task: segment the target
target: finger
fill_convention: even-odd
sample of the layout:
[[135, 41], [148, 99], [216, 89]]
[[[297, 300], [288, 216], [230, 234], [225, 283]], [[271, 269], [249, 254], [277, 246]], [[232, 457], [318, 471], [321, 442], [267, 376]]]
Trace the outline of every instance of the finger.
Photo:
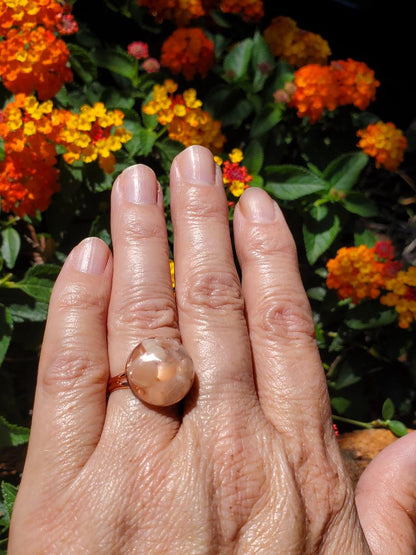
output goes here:
[[[134, 347], [145, 338], [157, 336], [179, 337], [176, 316], [176, 310], [170, 274], [168, 241], [164, 215], [162, 191], [154, 173], [149, 167], [142, 165], [135, 165], [123, 171], [116, 181], [112, 190], [111, 226], [114, 262], [112, 290], [108, 318], [108, 344], [111, 376], [117, 375], [124, 371], [125, 364]], [[140, 418], [145, 417], [139, 425], [144, 427], [152, 425], [159, 429], [155, 419], [160, 418], [167, 414], [177, 414], [176, 409], [168, 409], [157, 412], [134, 397], [130, 389], [112, 392], [109, 399], [109, 410], [123, 411], [123, 416], [117, 419], [127, 435], [125, 427], [127, 423], [126, 416], [136, 431]], [[171, 429], [167, 435], [173, 434]], [[151, 425], [148, 419], [152, 419]]]
[[51, 297], [40, 362], [28, 453], [23, 480], [36, 487], [59, 488], [62, 484], [67, 484], [87, 461], [98, 442], [104, 421], [106, 406], [106, 389], [108, 377], [108, 364], [106, 334], [106, 318], [111, 285], [112, 262], [109, 248], [98, 238], [89, 238], [80, 243], [69, 255], [57, 279]]
[[383, 555], [387, 553], [416, 553], [416, 489], [415, 485], [416, 467], [416, 434], [412, 432], [394, 442], [381, 451], [365, 470], [358, 483], [355, 491], [358, 514], [367, 540], [373, 555]]
[[234, 261], [230, 237], [227, 204], [221, 175], [209, 150], [200, 146], [191, 146], [177, 156], [173, 163], [171, 171], [171, 209], [175, 241], [175, 266], [176, 296], [181, 333], [185, 344], [190, 351], [198, 372], [199, 389], [197, 402], [203, 411], [207, 403], [229, 403], [230, 399], [237, 403], [255, 392], [251, 371], [247, 331], [245, 323], [240, 285]]

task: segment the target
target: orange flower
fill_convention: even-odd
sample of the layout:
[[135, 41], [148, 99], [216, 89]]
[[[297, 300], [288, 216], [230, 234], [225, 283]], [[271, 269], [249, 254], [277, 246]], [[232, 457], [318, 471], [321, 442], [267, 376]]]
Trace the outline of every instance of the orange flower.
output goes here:
[[319, 35], [299, 29], [295, 21], [288, 17], [280, 16], [273, 19], [271, 23], [264, 31], [264, 37], [274, 55], [282, 58], [292, 65], [299, 67], [308, 64], [326, 64], [328, 58], [331, 53], [328, 43]]
[[[249, 185], [253, 178], [248, 172], [247, 168], [243, 165], [241, 165], [243, 158], [243, 154], [240, 149], [234, 148], [228, 155], [229, 160], [223, 161], [220, 157], [215, 157], [216, 162], [222, 167], [223, 181], [232, 197], [240, 197], [244, 191]], [[234, 205], [236, 201], [231, 201], [228, 205]]]
[[288, 105], [297, 109], [297, 115], [300, 117], [308, 116], [311, 123], [315, 123], [322, 115], [324, 109], [333, 110], [338, 106], [338, 89], [331, 70], [329, 66], [323, 66], [316, 64], [310, 64], [302, 67], [295, 71], [294, 76], [294, 84], [296, 88]]
[[8, 32], [6, 40], [0, 42], [0, 76], [5, 87], [14, 93], [21, 93], [31, 94], [36, 90], [40, 99], [44, 100], [53, 97], [60, 89], [65, 82], [72, 81], [73, 75], [67, 64], [69, 57], [69, 52], [65, 43], [44, 27], [38, 27], [34, 29], [12, 29]]
[[339, 105], [353, 104], [358, 108], [362, 110], [366, 109], [371, 102], [375, 100], [376, 90], [381, 83], [375, 79], [374, 71], [369, 68], [365, 63], [349, 59], [345, 61], [341, 60], [331, 62], [335, 78], [338, 83], [339, 93], [339, 97], [338, 101]]
[[202, 110], [202, 102], [197, 98], [195, 89], [188, 89], [182, 94], [174, 94], [179, 86], [173, 80], [165, 80], [164, 85], [155, 85], [153, 89], [153, 99], [143, 106], [143, 112], [150, 115], [157, 114], [159, 123], [167, 126], [169, 137], [187, 146], [194, 144], [202, 145], [217, 153], [222, 150], [225, 138], [221, 131], [221, 123], [213, 119], [208, 112]]
[[152, 16], [159, 22], [166, 20], [173, 20], [177, 26], [181, 27], [189, 24], [191, 20], [205, 15], [205, 12], [201, 3], [201, 0], [159, 0], [156, 2], [153, 0], [137, 0], [137, 4], [140, 6], [147, 7]]
[[[5, 33], [13, 27], [26, 29], [35, 27], [41, 25], [51, 31], [59, 30], [60, 26], [64, 25], [69, 21], [64, 21], [69, 15], [72, 22], [74, 21], [70, 15], [71, 7], [67, 2], [61, 3], [55, 0], [38, 0], [34, 1], [28, 0], [3, 0], [0, 3], [0, 34]], [[77, 30], [72, 23], [71, 28], [73, 33]]]
[[170, 37], [163, 43], [161, 53], [161, 65], [168, 67], [175, 74], [182, 73], [188, 80], [192, 79], [197, 72], [204, 78], [214, 63], [214, 44], [209, 38], [205, 36], [201, 29], [197, 28], [181, 28], [174, 31]]
[[375, 159], [375, 163], [377, 168], [382, 166], [389, 171], [395, 171], [399, 166], [403, 160], [405, 151], [407, 146], [407, 139], [404, 137], [403, 132], [390, 122], [386, 123], [380, 121], [374, 124], [369, 124], [367, 128], [358, 130], [357, 135], [362, 138], [358, 141], [358, 146], [367, 154]]
[[257, 21], [263, 18], [264, 14], [264, 9], [262, 0], [221, 0], [219, 4], [219, 9], [225, 13], [240, 14], [244, 20], [248, 21], [252, 20]]
[[412, 266], [405, 270], [400, 271], [393, 277], [386, 281], [385, 288], [388, 292], [380, 298], [380, 302], [384, 305], [394, 307], [398, 314], [399, 322], [399, 327], [406, 329], [416, 320], [416, 267]]

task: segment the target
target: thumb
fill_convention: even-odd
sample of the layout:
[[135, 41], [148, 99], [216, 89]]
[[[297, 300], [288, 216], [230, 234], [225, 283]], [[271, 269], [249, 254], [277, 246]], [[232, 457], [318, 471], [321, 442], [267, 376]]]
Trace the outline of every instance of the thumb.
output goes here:
[[355, 493], [357, 509], [361, 524], [372, 553], [376, 555], [390, 553], [401, 554], [416, 553], [416, 433], [412, 432], [395, 441], [380, 452], [364, 471], [356, 487]]

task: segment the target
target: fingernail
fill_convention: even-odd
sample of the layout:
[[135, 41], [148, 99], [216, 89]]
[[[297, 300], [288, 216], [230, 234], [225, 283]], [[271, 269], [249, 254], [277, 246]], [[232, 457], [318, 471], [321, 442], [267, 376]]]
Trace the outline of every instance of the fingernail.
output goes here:
[[190, 146], [177, 156], [176, 162], [181, 180], [185, 181], [192, 184], [205, 185], [214, 185], [216, 176], [216, 165], [212, 153], [206, 148], [198, 145]]
[[73, 249], [69, 256], [73, 267], [79, 271], [84, 273], [95, 274], [99, 274], [103, 273], [107, 265], [109, 254], [109, 250], [105, 243], [97, 238], [92, 237], [85, 239]]
[[141, 164], [128, 167], [124, 170], [117, 179], [119, 188], [126, 201], [138, 204], [146, 204], [151, 205], [157, 203], [158, 193], [158, 187], [155, 173], [148, 167]]
[[276, 221], [277, 215], [276, 204], [266, 192], [262, 189], [253, 187], [246, 190], [240, 198], [238, 205], [243, 215], [254, 223], [264, 223]]

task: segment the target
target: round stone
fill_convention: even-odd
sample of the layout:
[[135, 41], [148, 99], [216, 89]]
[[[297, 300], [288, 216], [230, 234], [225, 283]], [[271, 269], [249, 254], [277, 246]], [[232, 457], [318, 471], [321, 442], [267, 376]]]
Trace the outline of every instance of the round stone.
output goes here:
[[193, 363], [180, 341], [172, 338], [150, 338], [142, 341], [132, 352], [126, 364], [126, 377], [132, 391], [141, 400], [152, 405], [161, 406], [169, 406], [178, 402], [186, 396], [194, 382], [194, 370]]

